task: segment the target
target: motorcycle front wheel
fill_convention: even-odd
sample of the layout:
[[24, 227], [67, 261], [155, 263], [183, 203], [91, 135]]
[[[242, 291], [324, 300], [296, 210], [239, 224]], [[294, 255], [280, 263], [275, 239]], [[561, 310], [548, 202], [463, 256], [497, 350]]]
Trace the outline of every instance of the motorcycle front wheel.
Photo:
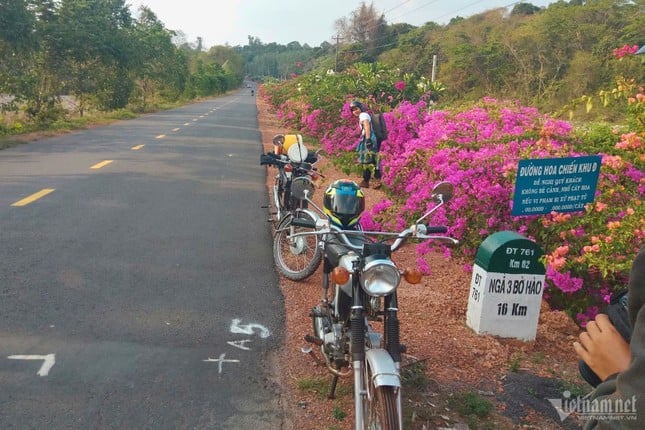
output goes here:
[[371, 374], [369, 367], [366, 362], [367, 376], [364, 380], [367, 385], [367, 394], [364, 398], [363, 410], [365, 411], [365, 419], [366, 429], [373, 430], [401, 430], [399, 423], [399, 414], [397, 397], [399, 388], [390, 386], [384, 386], [374, 387], [371, 382], [372, 381]]
[[273, 253], [276, 266], [281, 274], [290, 280], [299, 281], [311, 276], [317, 269], [322, 259], [322, 251], [317, 245], [318, 240], [316, 235], [306, 235], [295, 237], [291, 237], [294, 233], [311, 231], [311, 228], [293, 226], [291, 222], [294, 216], [300, 218], [312, 219], [308, 212], [296, 211], [293, 213], [289, 213], [280, 220], [274, 237], [273, 246]]

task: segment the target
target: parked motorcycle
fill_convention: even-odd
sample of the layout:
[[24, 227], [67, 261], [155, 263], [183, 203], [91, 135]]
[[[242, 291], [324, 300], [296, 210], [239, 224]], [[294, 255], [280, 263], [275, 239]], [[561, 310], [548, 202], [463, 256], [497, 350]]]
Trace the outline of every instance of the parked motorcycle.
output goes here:
[[313, 274], [320, 264], [322, 257], [322, 251], [317, 245], [316, 237], [291, 237], [294, 233], [302, 231], [302, 228], [292, 225], [292, 219], [297, 218], [313, 219], [310, 212], [306, 210], [308, 206], [307, 195], [312, 196], [315, 189], [314, 183], [321, 175], [313, 165], [318, 159], [317, 154], [309, 152], [300, 135], [284, 135], [280, 134], [273, 137], [274, 151], [261, 155], [260, 164], [273, 166], [278, 168], [272, 191], [272, 204], [275, 217], [270, 220], [277, 223], [273, 246], [274, 260], [277, 268], [286, 278], [297, 281], [302, 280]]
[[[362, 231], [358, 226], [358, 219], [364, 208], [364, 199], [360, 187], [352, 181], [340, 180], [330, 185], [325, 194], [323, 211], [327, 217], [314, 219], [293, 219], [292, 224], [310, 230], [293, 233], [290, 237], [317, 236], [323, 249], [322, 300], [312, 311], [313, 335], [306, 335], [304, 340], [319, 347], [326, 366], [333, 378], [329, 394], [329, 398], [334, 398], [338, 377], [353, 375], [355, 410], [355, 429], [380, 429], [389, 430], [402, 428], [401, 393], [401, 360], [406, 348], [400, 343], [397, 290], [402, 277], [412, 284], [421, 282], [421, 275], [417, 268], [400, 271], [392, 259], [392, 253], [409, 239], [447, 241], [456, 245], [458, 240], [442, 235], [448, 231], [446, 226], [427, 227], [422, 221], [451, 199], [455, 188], [449, 183], [443, 182], [434, 187], [432, 197], [436, 205], [409, 227], [400, 232]], [[331, 288], [334, 297], [328, 297]], [[372, 325], [378, 325], [381, 329], [374, 329]]]

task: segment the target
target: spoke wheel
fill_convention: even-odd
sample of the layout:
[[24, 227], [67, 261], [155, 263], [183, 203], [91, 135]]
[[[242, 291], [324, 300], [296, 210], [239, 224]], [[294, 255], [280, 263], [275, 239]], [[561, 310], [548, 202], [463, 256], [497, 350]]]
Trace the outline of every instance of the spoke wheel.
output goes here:
[[317, 246], [318, 238], [314, 235], [309, 235], [292, 238], [291, 235], [298, 232], [312, 231], [310, 228], [292, 226], [291, 221], [293, 216], [310, 219], [312, 217], [305, 212], [297, 211], [293, 214], [288, 214], [279, 222], [277, 230], [274, 236], [273, 249], [274, 260], [279, 272], [287, 278], [296, 281], [302, 280], [308, 277], [314, 273], [320, 264], [322, 257], [322, 250]]
[[365, 382], [367, 390], [367, 394], [364, 398], [365, 424], [367, 430], [400, 430], [399, 423], [399, 413], [397, 403], [397, 387], [385, 386], [374, 387], [371, 382], [371, 373], [366, 362], [366, 369], [367, 367]]

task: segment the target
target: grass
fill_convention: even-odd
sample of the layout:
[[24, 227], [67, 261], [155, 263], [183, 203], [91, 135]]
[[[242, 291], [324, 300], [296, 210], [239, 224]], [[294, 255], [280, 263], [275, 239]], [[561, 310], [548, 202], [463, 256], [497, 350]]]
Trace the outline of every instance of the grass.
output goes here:
[[401, 375], [405, 392], [410, 389], [421, 391], [425, 391], [429, 387], [430, 380], [426, 373], [427, 365], [425, 360], [421, 360], [412, 363], [402, 368]]
[[[320, 399], [327, 399], [330, 387], [331, 379], [331, 375], [330, 377], [314, 378], [301, 378], [296, 381], [296, 384], [299, 390], [315, 394]], [[341, 398], [347, 396], [351, 396], [353, 392], [353, 386], [350, 384], [343, 384], [339, 383], [336, 388], [336, 392], [335, 393], [337, 398]]]
[[339, 420], [340, 421], [344, 420], [347, 416], [347, 413], [341, 409], [337, 406], [333, 409], [332, 413], [335, 419]]
[[470, 429], [494, 429], [496, 424], [486, 421], [494, 408], [493, 403], [474, 392], [466, 392], [454, 395], [448, 399], [448, 405], [466, 419]]
[[509, 362], [509, 368], [511, 372], [518, 372], [521, 366], [521, 364], [523, 356], [521, 352], [517, 352], [513, 353]]

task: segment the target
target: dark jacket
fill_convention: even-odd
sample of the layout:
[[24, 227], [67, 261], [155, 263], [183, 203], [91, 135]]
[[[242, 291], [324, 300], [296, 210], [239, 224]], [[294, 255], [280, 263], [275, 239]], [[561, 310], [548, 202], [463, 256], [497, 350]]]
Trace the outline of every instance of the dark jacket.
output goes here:
[[641, 430], [645, 429], [645, 247], [643, 247], [638, 254], [631, 269], [629, 283], [628, 312], [633, 331], [630, 343], [631, 357], [630, 367], [625, 371], [609, 377], [592, 392], [590, 399], [615, 401], [620, 399], [624, 400], [636, 399], [636, 420], [621, 419], [595, 420], [588, 421], [584, 426], [585, 430], [618, 429], [636, 429]]

